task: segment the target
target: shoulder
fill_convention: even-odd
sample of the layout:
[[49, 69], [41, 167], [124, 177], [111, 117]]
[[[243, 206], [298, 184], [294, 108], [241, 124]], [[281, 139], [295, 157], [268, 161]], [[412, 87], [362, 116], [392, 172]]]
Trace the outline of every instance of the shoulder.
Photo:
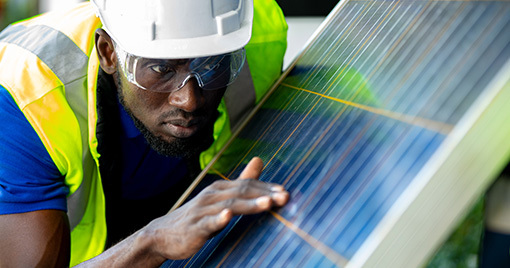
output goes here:
[[61, 175], [36, 133], [17, 106], [7, 90], [0, 86], [0, 128], [5, 131], [0, 131], [0, 214], [18, 213], [47, 208], [66, 210], [65, 199], [68, 191]]

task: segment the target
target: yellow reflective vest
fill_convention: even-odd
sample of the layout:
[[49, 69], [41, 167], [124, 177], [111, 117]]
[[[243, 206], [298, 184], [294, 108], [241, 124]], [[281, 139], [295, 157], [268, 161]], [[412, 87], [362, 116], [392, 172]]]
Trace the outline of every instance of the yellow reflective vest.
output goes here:
[[[102, 253], [106, 239], [105, 200], [99, 170], [96, 131], [97, 116], [96, 103], [96, 88], [99, 64], [94, 44], [95, 30], [102, 26], [90, 2], [84, 2], [71, 10], [51, 12], [13, 24], [0, 33], [0, 84], [6, 88], [39, 137], [59, 171], [65, 178], [65, 182], [69, 189], [69, 194], [67, 198], [68, 213], [71, 229], [71, 265], [75, 265]], [[287, 27], [282, 13], [274, 0], [255, 0], [254, 24], [251, 41], [246, 47], [249, 68], [255, 92], [236, 94], [237, 90], [228, 90], [219, 107], [220, 115], [215, 124], [214, 133], [215, 142], [208, 150], [202, 153], [200, 161], [203, 167], [215, 155], [232, 133], [231, 126], [235, 124], [233, 118], [240, 118], [235, 113], [245, 112], [246, 108], [238, 107], [240, 102], [250, 106], [259, 101], [280, 74], [286, 46], [286, 35]], [[242, 96], [253, 96], [247, 100], [237, 101]], [[228, 92], [234, 93], [230, 98]]]

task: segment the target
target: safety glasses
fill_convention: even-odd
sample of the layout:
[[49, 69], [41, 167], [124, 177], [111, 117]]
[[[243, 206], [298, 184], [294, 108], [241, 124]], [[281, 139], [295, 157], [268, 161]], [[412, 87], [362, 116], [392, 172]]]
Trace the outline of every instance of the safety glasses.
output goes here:
[[244, 49], [224, 54], [212, 56], [189, 59], [158, 59], [144, 58], [129, 54], [116, 45], [115, 48], [120, 66], [128, 81], [143, 89], [158, 92], [171, 92], [176, 91], [183, 87], [191, 78], [195, 78], [202, 89], [207, 90], [213, 90], [225, 87], [233, 83], [239, 74], [246, 58], [246, 54]]

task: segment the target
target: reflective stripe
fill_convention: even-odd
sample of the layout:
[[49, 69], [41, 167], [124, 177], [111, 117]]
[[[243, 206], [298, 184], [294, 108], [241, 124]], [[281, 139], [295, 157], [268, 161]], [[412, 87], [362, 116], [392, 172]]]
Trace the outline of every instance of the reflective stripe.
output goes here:
[[[0, 42], [4, 42], [17, 45], [37, 55], [55, 74], [62, 82], [65, 85], [81, 77], [86, 74], [88, 58], [76, 44], [64, 34], [50, 27], [43, 25], [36, 25], [28, 27], [21, 25], [11, 25], [4, 30], [0, 35]], [[73, 62], [74, 67], [81, 67], [79, 68], [70, 68], [68, 62]]]
[[[88, 56], [69, 38], [64, 34], [52, 28], [45, 25], [36, 25], [27, 27], [23, 25], [13, 25], [6, 28], [0, 35], [0, 42], [3, 42], [18, 46], [34, 54], [49, 67], [64, 85], [66, 98], [71, 108], [74, 112], [80, 127], [83, 155], [82, 153], [84, 178], [89, 178], [95, 169], [95, 164], [88, 150], [87, 112], [87, 90], [85, 86], [88, 61]], [[87, 205], [90, 192], [90, 181], [83, 181], [75, 192], [70, 194], [67, 199], [69, 217], [71, 230], [82, 220]], [[68, 63], [73, 62], [71, 67]]]
[[82, 219], [88, 204], [91, 186], [91, 178], [96, 170], [95, 162], [91, 156], [88, 144], [87, 100], [87, 94], [86, 87], [82, 86], [86, 83], [86, 77], [82, 77], [81, 79], [76, 80], [69, 84], [65, 85], [65, 89], [66, 99], [74, 112], [80, 128], [82, 143], [82, 156], [83, 180], [78, 189], [67, 197], [68, 212], [67, 212], [70, 224], [71, 230], [80, 223]]

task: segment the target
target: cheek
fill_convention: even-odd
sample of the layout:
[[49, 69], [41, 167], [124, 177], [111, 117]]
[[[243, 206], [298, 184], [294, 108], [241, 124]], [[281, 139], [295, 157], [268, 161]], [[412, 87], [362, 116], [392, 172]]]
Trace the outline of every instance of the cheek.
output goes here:
[[165, 96], [156, 96], [157, 94], [150, 94], [146, 91], [142, 89], [136, 88], [136, 86], [130, 85], [123, 85], [123, 95], [125, 104], [132, 113], [137, 118], [149, 128], [156, 120], [158, 112], [163, 106], [165, 102]]

